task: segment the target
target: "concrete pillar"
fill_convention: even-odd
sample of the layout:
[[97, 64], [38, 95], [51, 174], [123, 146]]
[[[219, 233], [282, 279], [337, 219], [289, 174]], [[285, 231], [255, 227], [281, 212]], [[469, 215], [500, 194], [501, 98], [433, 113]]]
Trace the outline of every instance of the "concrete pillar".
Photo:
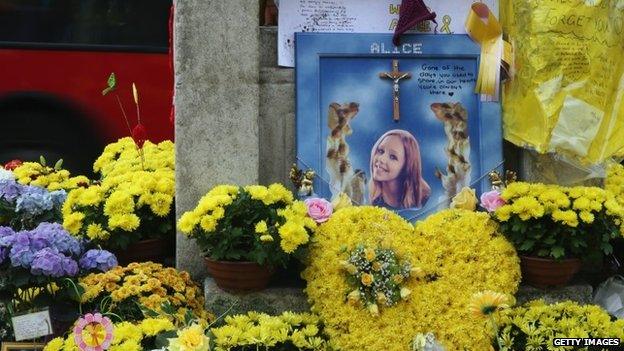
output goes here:
[[[174, 50], [176, 119], [175, 123], [176, 157], [176, 214], [178, 219], [185, 211], [193, 208], [199, 199], [213, 186], [223, 183], [244, 184], [257, 183], [259, 179], [259, 139], [258, 135], [259, 107], [259, 1], [241, 0], [185, 0], [175, 2], [175, 25]], [[177, 268], [189, 271], [196, 280], [205, 276], [203, 257], [196, 244], [177, 233]]]

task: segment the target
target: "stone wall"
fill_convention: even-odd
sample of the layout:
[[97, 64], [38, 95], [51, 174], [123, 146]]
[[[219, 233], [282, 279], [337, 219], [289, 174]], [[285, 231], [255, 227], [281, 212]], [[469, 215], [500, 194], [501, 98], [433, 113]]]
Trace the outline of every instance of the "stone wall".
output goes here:
[[[259, 65], [260, 59], [258, 2], [243, 0], [216, 1], [212, 0], [186, 0], [176, 2], [174, 46], [176, 123], [176, 209], [177, 219], [184, 212], [194, 207], [200, 197], [215, 185], [222, 183], [246, 184], [259, 182], [259, 130], [260, 72]], [[176, 267], [189, 271], [196, 279], [205, 276], [202, 255], [194, 243], [178, 234]]]

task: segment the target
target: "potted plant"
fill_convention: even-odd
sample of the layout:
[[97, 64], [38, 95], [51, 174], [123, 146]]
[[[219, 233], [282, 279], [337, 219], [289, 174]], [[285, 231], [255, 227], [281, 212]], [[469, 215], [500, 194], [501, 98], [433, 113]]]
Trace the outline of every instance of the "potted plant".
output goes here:
[[103, 247], [113, 250], [118, 256], [120, 263], [125, 264], [135, 261], [162, 261], [167, 257], [173, 256], [175, 235], [174, 231], [175, 221], [173, 212], [175, 188], [174, 155], [174, 144], [168, 140], [155, 145], [147, 140], [139, 151], [134, 140], [128, 137], [107, 146], [102, 154], [95, 162], [94, 169], [101, 174], [100, 180], [87, 188], [80, 188], [70, 191], [63, 207], [64, 226], [73, 235], [91, 240]]
[[31, 230], [15, 231], [8, 227], [0, 227], [0, 301], [8, 310], [0, 324], [10, 325], [10, 318], [17, 314], [44, 307], [49, 307], [55, 333], [62, 334], [77, 317], [79, 311], [80, 289], [76, 281], [79, 275], [97, 271], [106, 272], [118, 264], [114, 255], [108, 251], [97, 249], [89, 249], [89, 243], [79, 241], [64, 230], [60, 224], [43, 222]]
[[261, 290], [266, 286], [275, 267], [285, 265], [291, 255], [300, 256], [304, 247], [308, 242], [311, 234], [317, 223], [307, 215], [307, 208], [304, 202], [293, 200], [293, 194], [281, 184], [273, 184], [268, 187], [257, 185], [242, 187], [227, 185], [220, 185], [209, 191], [199, 202], [196, 208], [183, 214], [178, 223], [180, 230], [189, 237], [195, 239], [206, 256], [206, 263], [208, 271], [222, 289], [230, 291], [254, 291]]
[[493, 213], [493, 217], [499, 222], [501, 230], [514, 245], [520, 255], [523, 280], [532, 285], [540, 287], [565, 285], [581, 267], [581, 258], [592, 260], [599, 259], [605, 254], [610, 254], [613, 250], [611, 240], [622, 236], [621, 226], [623, 222], [624, 210], [618, 203], [611, 192], [595, 187], [568, 187], [520, 182], [508, 184], [497, 199], [497, 191], [484, 194], [482, 200], [483, 206]]

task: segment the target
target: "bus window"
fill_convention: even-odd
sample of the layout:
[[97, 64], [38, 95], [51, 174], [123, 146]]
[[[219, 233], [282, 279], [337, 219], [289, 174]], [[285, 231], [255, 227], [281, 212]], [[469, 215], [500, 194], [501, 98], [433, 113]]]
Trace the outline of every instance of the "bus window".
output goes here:
[[7, 45], [22, 43], [39, 44], [100, 45], [131, 47], [165, 51], [168, 46], [168, 18], [172, 0], [0, 0], [0, 43]]

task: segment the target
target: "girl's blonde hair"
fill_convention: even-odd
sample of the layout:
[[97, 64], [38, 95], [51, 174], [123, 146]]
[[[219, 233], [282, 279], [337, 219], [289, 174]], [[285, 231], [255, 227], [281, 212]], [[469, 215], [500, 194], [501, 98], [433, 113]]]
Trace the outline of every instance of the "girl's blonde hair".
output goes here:
[[371, 179], [369, 183], [369, 199], [371, 204], [380, 197], [382, 196], [382, 182], [376, 181], [372, 178], [374, 157], [379, 146], [386, 137], [392, 136], [396, 136], [400, 138], [404, 148], [405, 156], [405, 162], [402, 170], [399, 176], [402, 180], [402, 188], [403, 194], [400, 202], [403, 209], [416, 207], [421, 208], [429, 197], [431, 193], [431, 189], [422, 176], [422, 163], [420, 155], [419, 145], [414, 136], [407, 131], [396, 129], [387, 132], [380, 137], [374, 145], [371, 151], [370, 166]]

